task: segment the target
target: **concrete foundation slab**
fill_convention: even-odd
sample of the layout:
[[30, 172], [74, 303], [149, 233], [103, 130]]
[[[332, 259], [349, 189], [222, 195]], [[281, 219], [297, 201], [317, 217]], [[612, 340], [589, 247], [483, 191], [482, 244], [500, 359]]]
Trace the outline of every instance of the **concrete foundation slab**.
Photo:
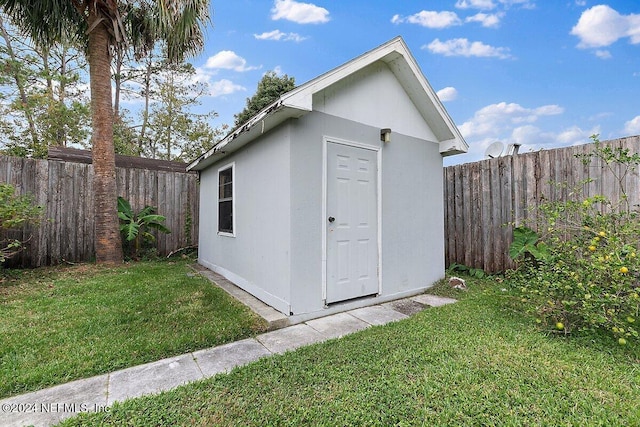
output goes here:
[[328, 339], [337, 338], [353, 333], [366, 328], [371, 325], [347, 313], [339, 313], [334, 315], [307, 321], [306, 324], [310, 326]]
[[444, 305], [451, 304], [457, 302], [457, 300], [450, 298], [433, 295], [427, 294], [422, 294], [411, 298], [412, 300], [422, 304], [428, 305], [432, 307], [439, 307]]
[[197, 364], [200, 368], [205, 378], [210, 377], [223, 372], [230, 372], [234, 367], [246, 364], [272, 354], [264, 346], [254, 339], [246, 339], [240, 341], [213, 348], [194, 352], [193, 356]]
[[406, 315], [411, 316], [425, 309], [426, 305], [417, 302], [410, 298], [406, 298], [399, 300], [390, 302], [382, 304], [381, 305], [388, 308]]
[[351, 315], [372, 325], [383, 325], [390, 322], [408, 318], [408, 316], [393, 310], [387, 307], [379, 306], [370, 306], [368, 307], [360, 308], [349, 312]]
[[260, 335], [255, 338], [267, 348], [271, 353], [282, 353], [303, 346], [322, 341], [326, 338], [310, 326], [306, 324], [300, 324]]
[[203, 375], [194, 360], [192, 354], [184, 355], [130, 368], [112, 373], [109, 380], [108, 401], [109, 406], [116, 401], [122, 401], [127, 399], [170, 389], [189, 382], [203, 378]]
[[2, 408], [0, 412], [0, 425], [7, 427], [32, 425], [36, 427], [52, 425], [83, 412], [94, 412], [105, 411], [107, 407], [107, 392], [108, 374], [75, 381], [35, 392], [17, 396], [0, 401]]

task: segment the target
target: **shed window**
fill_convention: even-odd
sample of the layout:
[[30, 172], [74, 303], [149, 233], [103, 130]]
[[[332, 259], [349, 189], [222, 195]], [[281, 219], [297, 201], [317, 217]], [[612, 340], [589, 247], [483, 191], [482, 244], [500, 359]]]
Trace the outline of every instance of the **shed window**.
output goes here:
[[221, 233], [226, 233], [233, 234], [234, 230], [234, 220], [233, 222], [234, 209], [233, 196], [234, 198], [233, 165], [226, 166], [218, 171], [219, 178], [218, 201], [218, 231]]

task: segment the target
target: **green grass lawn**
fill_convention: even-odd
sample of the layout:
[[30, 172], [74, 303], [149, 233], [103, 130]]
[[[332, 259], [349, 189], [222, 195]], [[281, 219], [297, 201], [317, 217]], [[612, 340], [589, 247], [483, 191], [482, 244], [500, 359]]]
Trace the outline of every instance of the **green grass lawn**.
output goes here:
[[538, 331], [534, 322], [513, 312], [511, 299], [492, 278], [484, 281], [471, 281], [471, 290], [463, 295], [457, 304], [428, 309], [404, 321], [373, 328], [345, 337], [261, 360], [221, 375], [154, 396], [145, 397], [115, 404], [108, 413], [88, 414], [63, 422], [64, 426], [164, 426], [181, 425], [264, 426], [341, 425], [374, 426], [640, 426], [640, 350], [637, 345], [617, 346], [613, 339], [594, 336], [565, 337]]
[[265, 328], [264, 322], [206, 279], [193, 273], [187, 260], [130, 263], [118, 268], [107, 268], [89, 264], [69, 267], [6, 271], [0, 279], [0, 398], [120, 369], [251, 336]]

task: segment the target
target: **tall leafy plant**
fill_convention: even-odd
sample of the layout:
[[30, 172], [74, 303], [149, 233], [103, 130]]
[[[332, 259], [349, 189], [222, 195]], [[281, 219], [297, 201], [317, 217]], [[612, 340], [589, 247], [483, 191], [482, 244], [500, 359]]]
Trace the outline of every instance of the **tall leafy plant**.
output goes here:
[[139, 256], [142, 245], [146, 242], [155, 242], [155, 236], [149, 231], [153, 229], [168, 235], [171, 231], [163, 224], [167, 218], [156, 213], [156, 208], [148, 205], [138, 212], [133, 210], [128, 200], [118, 196], [118, 214], [120, 221], [120, 230], [122, 237], [131, 247], [131, 256], [135, 258]]
[[[34, 205], [32, 197], [28, 195], [16, 195], [14, 186], [8, 184], [0, 184], [0, 230], [14, 230], [19, 229], [28, 224], [38, 224], [41, 218], [43, 208], [39, 206]], [[7, 238], [5, 239], [0, 238], [0, 264], [15, 255], [24, 249], [25, 242], [20, 240]]]
[[604, 174], [614, 176], [620, 200], [611, 200], [601, 195], [587, 197], [584, 193], [585, 183], [581, 183], [566, 200], [543, 202], [537, 210], [537, 232], [525, 227], [516, 228], [510, 254], [514, 259], [522, 261], [512, 278], [516, 290], [527, 308], [536, 315], [538, 323], [558, 332], [569, 333], [574, 330], [603, 331], [614, 336], [621, 346], [640, 337], [637, 321], [640, 317], [640, 217], [640, 211], [629, 202], [626, 177], [640, 166], [640, 155], [630, 153], [627, 149], [603, 146], [594, 135], [594, 149], [587, 155], [579, 156], [588, 166], [595, 159]]

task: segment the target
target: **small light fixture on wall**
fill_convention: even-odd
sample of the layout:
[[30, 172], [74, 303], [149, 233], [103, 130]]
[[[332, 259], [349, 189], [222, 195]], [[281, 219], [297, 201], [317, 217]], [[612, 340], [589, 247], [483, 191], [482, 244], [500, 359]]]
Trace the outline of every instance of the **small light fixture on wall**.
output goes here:
[[390, 142], [391, 129], [389, 128], [384, 128], [380, 130], [380, 139], [381, 141], [386, 143]]

